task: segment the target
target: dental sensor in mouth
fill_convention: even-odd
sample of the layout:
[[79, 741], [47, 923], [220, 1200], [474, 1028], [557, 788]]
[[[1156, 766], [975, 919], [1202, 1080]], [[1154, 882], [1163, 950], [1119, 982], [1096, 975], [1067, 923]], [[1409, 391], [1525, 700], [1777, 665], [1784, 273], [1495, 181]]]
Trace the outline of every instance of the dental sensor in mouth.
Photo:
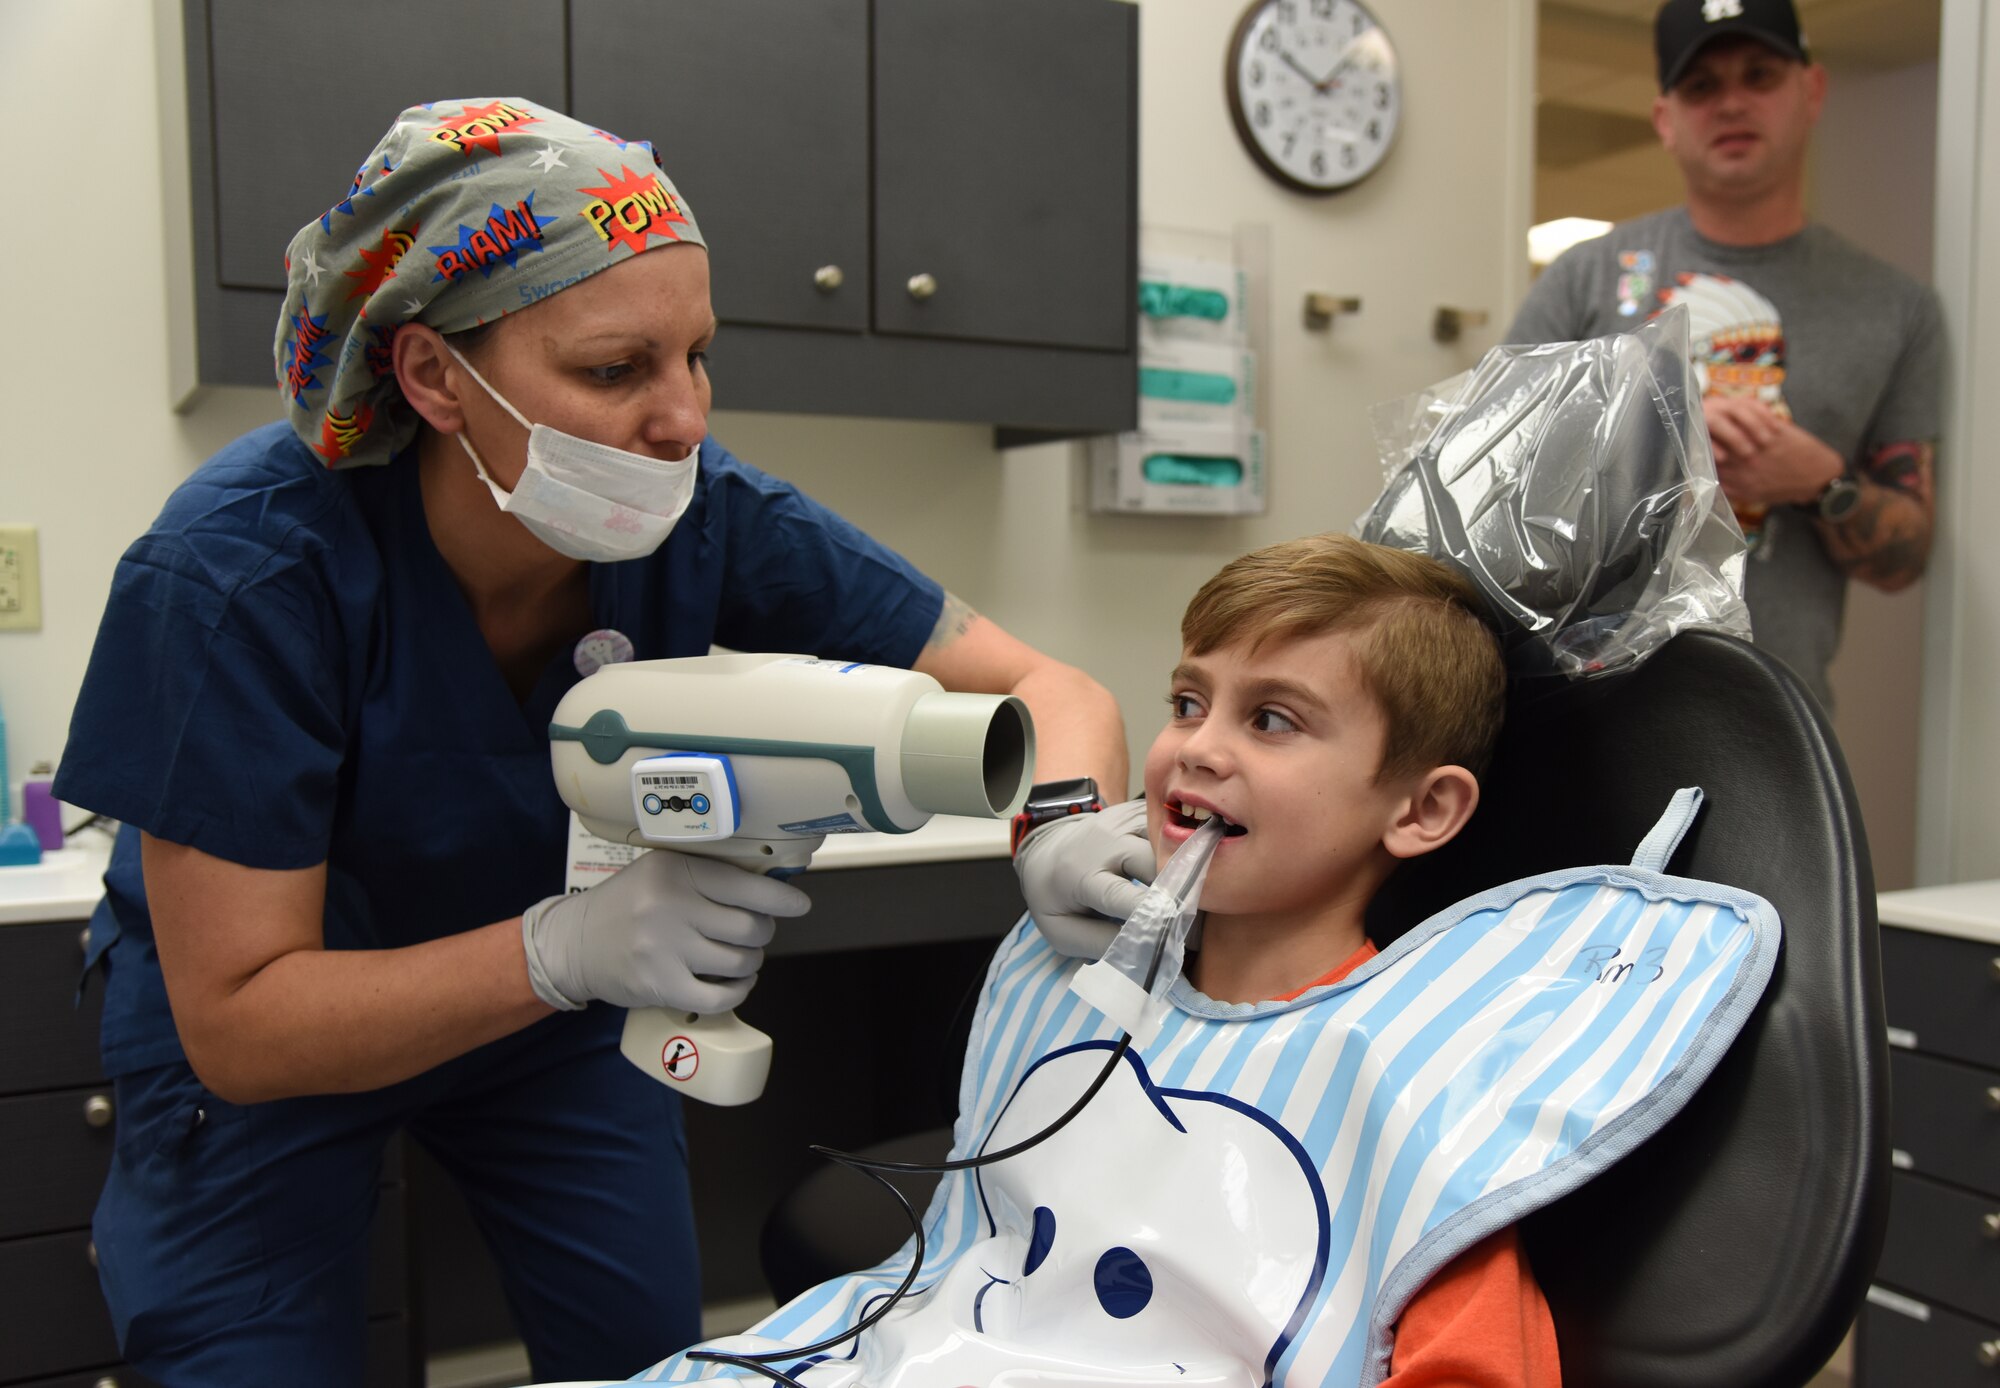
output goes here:
[[1071, 979], [1070, 990], [1128, 1033], [1136, 1045], [1144, 1046], [1156, 1038], [1167, 1009], [1166, 994], [1181, 973], [1187, 936], [1198, 913], [1201, 888], [1216, 847], [1225, 835], [1227, 822], [1218, 814], [1210, 816], [1171, 856], [1100, 960], [1081, 968]]

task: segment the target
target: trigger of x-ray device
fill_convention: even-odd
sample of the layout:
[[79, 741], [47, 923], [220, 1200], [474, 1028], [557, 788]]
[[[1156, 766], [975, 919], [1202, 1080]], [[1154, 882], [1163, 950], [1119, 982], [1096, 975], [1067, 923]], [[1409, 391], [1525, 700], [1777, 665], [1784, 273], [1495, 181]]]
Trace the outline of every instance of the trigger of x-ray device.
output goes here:
[[1167, 1009], [1166, 994], [1181, 973], [1186, 941], [1198, 912], [1200, 893], [1213, 853], [1227, 831], [1219, 815], [1207, 821], [1168, 859], [1100, 960], [1079, 970], [1069, 983], [1072, 991], [1145, 1046], [1156, 1036]]

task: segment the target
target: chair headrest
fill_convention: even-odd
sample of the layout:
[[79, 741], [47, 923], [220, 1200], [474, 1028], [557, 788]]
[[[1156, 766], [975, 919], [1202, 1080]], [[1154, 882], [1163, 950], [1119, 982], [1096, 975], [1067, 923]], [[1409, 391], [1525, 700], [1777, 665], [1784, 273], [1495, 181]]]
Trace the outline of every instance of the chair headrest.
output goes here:
[[1467, 574], [1485, 595], [1516, 674], [1589, 675], [1633, 665], [1678, 630], [1701, 625], [1748, 637], [1750, 624], [1741, 597], [1744, 541], [1717, 483], [1689, 353], [1687, 311], [1678, 305], [1636, 331], [1586, 342], [1497, 347], [1443, 397], [1429, 424], [1357, 527], [1361, 538], [1445, 559]]

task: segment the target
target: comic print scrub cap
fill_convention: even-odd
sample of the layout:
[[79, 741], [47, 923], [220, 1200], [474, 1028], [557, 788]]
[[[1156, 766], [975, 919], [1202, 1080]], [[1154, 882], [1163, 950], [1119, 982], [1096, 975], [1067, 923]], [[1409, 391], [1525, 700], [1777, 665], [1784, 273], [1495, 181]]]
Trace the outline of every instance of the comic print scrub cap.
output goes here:
[[386, 463], [416, 435], [419, 419], [400, 393], [391, 367], [390, 344], [400, 326], [415, 320], [446, 334], [488, 323], [652, 247], [682, 243], [707, 246], [684, 200], [666, 177], [650, 143], [623, 139], [522, 99], [442, 100], [406, 109], [360, 167], [344, 197], [294, 235], [286, 256], [288, 287], [275, 342], [276, 373], [294, 431], [331, 468]]

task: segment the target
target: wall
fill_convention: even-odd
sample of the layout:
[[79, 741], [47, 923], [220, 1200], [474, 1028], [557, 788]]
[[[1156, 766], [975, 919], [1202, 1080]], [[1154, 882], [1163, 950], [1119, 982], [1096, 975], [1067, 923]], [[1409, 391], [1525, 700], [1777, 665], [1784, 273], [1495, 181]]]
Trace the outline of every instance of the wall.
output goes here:
[[[1345, 528], [1380, 487], [1365, 410], [1465, 368], [1496, 338], [1524, 288], [1534, 14], [1530, 0], [1376, 0], [1372, 8], [1397, 42], [1405, 73], [1405, 124], [1384, 169], [1355, 190], [1331, 199], [1300, 198], [1263, 179], [1237, 144], [1222, 97], [1223, 53], [1240, 6], [1213, 0], [1145, 0], [1141, 6], [1142, 214], [1146, 222], [1227, 234], [1238, 221], [1268, 224], [1272, 239], [1271, 514], [1241, 521], [1093, 516], [1080, 511], [1079, 449], [1064, 444], [997, 454], [981, 427], [716, 413], [714, 431], [745, 456], [796, 481], [907, 553], [956, 592], [1032, 642], [1098, 673], [1122, 701], [1136, 760], [1159, 726], [1180, 608], [1223, 560], [1255, 545], [1316, 529]], [[117, 553], [148, 523], [166, 492], [219, 443], [276, 414], [275, 391], [208, 391], [184, 417], [167, 410], [164, 252], [160, 249], [155, 44], [147, 7], [135, 0], [0, 1], [0, 123], [16, 132], [62, 126], [62, 138], [22, 140], [20, 209], [90, 209], [90, 216], [43, 212], [9, 223], [11, 265], [49, 265], [26, 227], [56, 228], [67, 256], [48, 273], [17, 273], [11, 319], [38, 331], [8, 335], [6, 369], [15, 447], [0, 488], [0, 516], [42, 526], [46, 629], [34, 635], [0, 634], [0, 683], [16, 765], [57, 754]], [[1363, 296], [1364, 311], [1317, 335], [1300, 327], [1300, 297], [1309, 289]], [[1430, 317], [1442, 303], [1489, 311], [1492, 321], [1449, 348], [1429, 339]]]
[[2000, 29], [1981, 0], [1945, 0], [1939, 70], [1935, 263], [1950, 350], [1946, 384], [1946, 437], [1955, 441], [1948, 469], [1948, 502], [1940, 507], [1938, 538], [1926, 583], [1918, 813], [1917, 879], [1924, 884], [2000, 878], [2000, 699], [2000, 550], [1991, 539], [2000, 529], [2000, 486], [1996, 486], [1991, 441], [2000, 429], [2000, 346], [1992, 326], [2000, 318], [2000, 103], [1981, 100], [1990, 76], [2000, 75]]
[[[1895, 70], [1872, 72], [1829, 67], [1829, 95], [1815, 139], [1811, 185], [1812, 217], [1923, 282], [1932, 277], [1938, 65], [1925, 63]], [[1841, 647], [1829, 673], [1835, 696], [1835, 726], [1863, 808], [1877, 884], [1882, 889], [1906, 888], [1915, 882], [1918, 728], [1914, 713], [1920, 703], [1923, 585], [1891, 595], [1855, 582], [1851, 586]], [[1950, 505], [1960, 451], [1948, 441], [1941, 455], [1940, 505]]]

